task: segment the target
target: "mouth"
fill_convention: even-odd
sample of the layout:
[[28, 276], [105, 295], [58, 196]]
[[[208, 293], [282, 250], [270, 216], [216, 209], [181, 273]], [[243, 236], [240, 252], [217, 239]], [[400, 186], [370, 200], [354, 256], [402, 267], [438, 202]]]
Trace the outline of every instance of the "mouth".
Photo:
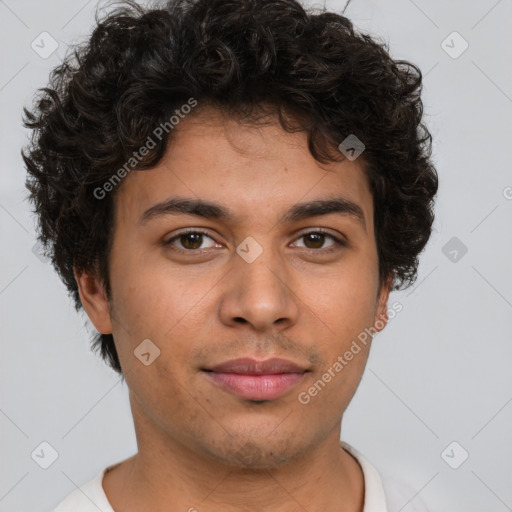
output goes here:
[[260, 361], [249, 358], [244, 358], [224, 362], [211, 368], [202, 369], [203, 373], [211, 382], [230, 393], [245, 399], [256, 401], [274, 400], [281, 397], [293, 389], [304, 377], [309, 370], [297, 364], [287, 360], [276, 358]]

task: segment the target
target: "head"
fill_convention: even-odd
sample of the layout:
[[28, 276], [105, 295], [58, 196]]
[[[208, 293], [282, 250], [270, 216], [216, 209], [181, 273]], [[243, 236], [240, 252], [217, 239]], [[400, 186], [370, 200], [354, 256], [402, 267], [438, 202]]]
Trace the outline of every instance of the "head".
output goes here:
[[[100, 19], [91, 37], [57, 68], [24, 120], [34, 135], [23, 155], [28, 171], [27, 186], [39, 220], [40, 237], [79, 311], [83, 308], [99, 332], [92, 343], [114, 370], [125, 376], [138, 414], [184, 443], [232, 463], [275, 464], [319, 441], [338, 424], [360, 381], [372, 340], [351, 349], [365, 329], [381, 330], [386, 324], [389, 291], [410, 286], [417, 276], [418, 257], [430, 237], [437, 177], [430, 159], [431, 136], [422, 122], [421, 71], [411, 63], [392, 60], [385, 44], [355, 31], [349, 19], [329, 12], [307, 12], [293, 0], [175, 1], [155, 10], [130, 4]], [[298, 389], [278, 399], [268, 401], [242, 400], [212, 385], [206, 371], [225, 360], [246, 356], [261, 358], [276, 356], [293, 360], [306, 371]], [[306, 392], [330, 370], [329, 383], [301, 402], [297, 393]], [[136, 354], [144, 340], [152, 362], [144, 365]], [[350, 349], [354, 355], [338, 372], [334, 363]], [[215, 413], [215, 428], [201, 426], [209, 413]], [[364, 144], [358, 157], [347, 140]], [[304, 422], [303, 407], [313, 411]], [[290, 419], [276, 427], [287, 411]]]

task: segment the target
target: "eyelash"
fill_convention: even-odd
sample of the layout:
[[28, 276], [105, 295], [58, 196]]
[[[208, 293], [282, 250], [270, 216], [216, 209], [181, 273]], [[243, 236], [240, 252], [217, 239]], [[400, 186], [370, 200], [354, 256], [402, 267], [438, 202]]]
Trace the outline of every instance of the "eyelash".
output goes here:
[[[327, 254], [337, 250], [341, 247], [347, 247], [347, 243], [322, 228], [318, 228], [301, 234], [296, 240], [300, 239], [311, 234], [322, 234], [331, 239], [336, 243], [326, 249], [314, 249], [302, 248], [314, 253], [320, 253]], [[203, 235], [213, 240], [213, 237], [208, 233], [199, 229], [190, 228], [190, 229], [179, 233], [164, 243], [164, 246], [174, 247], [172, 250], [182, 253], [197, 253], [201, 254], [209, 249], [183, 249], [177, 248], [172, 245], [172, 242], [180, 238], [181, 236], [189, 234], [198, 234]]]

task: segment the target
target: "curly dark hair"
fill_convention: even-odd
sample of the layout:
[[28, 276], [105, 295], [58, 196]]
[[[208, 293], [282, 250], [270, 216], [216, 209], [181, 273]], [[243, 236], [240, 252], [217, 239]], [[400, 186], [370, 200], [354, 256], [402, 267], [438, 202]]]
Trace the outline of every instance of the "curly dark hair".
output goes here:
[[[33, 130], [30, 144], [21, 152], [28, 172], [26, 184], [39, 221], [38, 238], [74, 300], [77, 312], [82, 307], [73, 270], [94, 270], [111, 298], [108, 262], [112, 239], [115, 190], [101, 199], [94, 193], [141, 148], [154, 130], [192, 97], [201, 105], [210, 105], [239, 119], [255, 123], [267, 115], [273, 114], [285, 130], [307, 132], [309, 152], [321, 163], [343, 160], [337, 145], [352, 133], [366, 145], [361, 158], [371, 186], [374, 203], [374, 221], [381, 283], [390, 279], [394, 290], [409, 287], [417, 277], [418, 257], [430, 237], [434, 217], [433, 207], [438, 185], [437, 173], [431, 161], [432, 137], [423, 122], [422, 79], [420, 68], [406, 61], [391, 59], [387, 43], [355, 30], [351, 21], [342, 15], [318, 10], [307, 10], [294, 0], [174, 0], [158, 7], [143, 7], [128, 1], [102, 17], [96, 14], [97, 25], [88, 41], [75, 47], [51, 73], [48, 87], [40, 89], [31, 111], [24, 109], [24, 125]], [[122, 373], [112, 334], [96, 334], [92, 345], [115, 371]], [[136, 165], [138, 171], [157, 165], [173, 132], [169, 130]]]

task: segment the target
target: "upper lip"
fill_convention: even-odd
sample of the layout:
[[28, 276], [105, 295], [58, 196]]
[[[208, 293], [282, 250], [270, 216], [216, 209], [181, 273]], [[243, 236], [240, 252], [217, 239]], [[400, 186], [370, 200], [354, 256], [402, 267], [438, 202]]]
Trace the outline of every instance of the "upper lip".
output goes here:
[[232, 373], [250, 375], [263, 375], [289, 373], [304, 373], [307, 369], [289, 360], [278, 358], [272, 358], [260, 361], [250, 358], [239, 358], [223, 362], [215, 366], [206, 369], [206, 370], [221, 373]]

